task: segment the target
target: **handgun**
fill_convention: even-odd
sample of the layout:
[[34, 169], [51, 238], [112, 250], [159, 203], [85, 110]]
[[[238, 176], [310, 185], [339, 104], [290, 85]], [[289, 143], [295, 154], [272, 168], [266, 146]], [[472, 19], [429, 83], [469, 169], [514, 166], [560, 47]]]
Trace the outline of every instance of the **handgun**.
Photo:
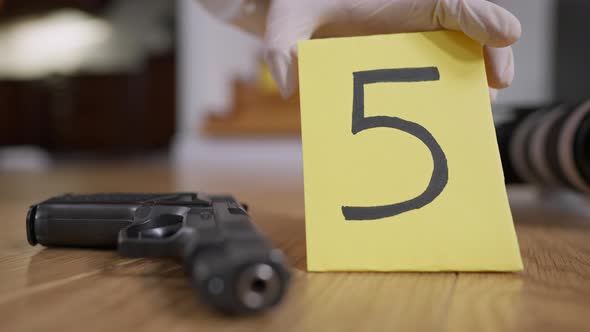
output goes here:
[[27, 238], [31, 245], [103, 248], [116, 248], [121, 255], [128, 257], [171, 257], [180, 258], [193, 287], [203, 301], [226, 313], [239, 314], [251, 314], [260, 312], [279, 304], [289, 285], [290, 273], [281, 251], [272, 247], [251, 221], [247, 205], [239, 203], [230, 195], [208, 195], [200, 193], [141, 194], [131, 193], [101, 193], [97, 194], [67, 194], [51, 198], [30, 207], [26, 218]]

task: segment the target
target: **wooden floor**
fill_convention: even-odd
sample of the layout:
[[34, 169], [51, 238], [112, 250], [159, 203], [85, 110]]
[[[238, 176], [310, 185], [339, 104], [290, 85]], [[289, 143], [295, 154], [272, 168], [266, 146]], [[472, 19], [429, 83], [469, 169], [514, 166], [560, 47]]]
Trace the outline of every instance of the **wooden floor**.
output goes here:
[[[0, 331], [257, 331], [447, 331], [590, 331], [590, 219], [563, 212], [531, 200], [526, 190], [511, 190], [512, 205], [525, 266], [523, 273], [305, 273], [305, 264], [303, 195], [300, 174], [264, 176], [246, 171], [229, 173], [222, 170], [208, 171], [197, 168], [176, 169], [162, 164], [131, 163], [106, 165], [63, 165], [49, 172], [35, 173], [0, 173]], [[248, 318], [230, 318], [218, 314], [196, 301], [180, 267], [176, 263], [163, 260], [119, 258], [115, 252], [69, 249], [50, 249], [29, 246], [26, 240], [24, 220], [28, 205], [62, 192], [198, 190], [216, 192], [232, 192], [251, 205], [255, 221], [277, 246], [285, 251], [294, 269], [294, 281], [285, 302], [275, 310], [265, 315]]]

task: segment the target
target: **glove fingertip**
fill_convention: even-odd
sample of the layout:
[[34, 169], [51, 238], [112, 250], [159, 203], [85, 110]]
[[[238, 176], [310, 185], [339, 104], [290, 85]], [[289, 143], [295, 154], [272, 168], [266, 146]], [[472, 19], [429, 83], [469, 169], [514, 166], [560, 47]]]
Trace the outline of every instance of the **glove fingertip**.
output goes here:
[[487, 31], [489, 38], [485, 44], [494, 47], [504, 47], [509, 46], [517, 42], [521, 38], [522, 28], [520, 21], [511, 13], [505, 9], [490, 3], [491, 8], [495, 9], [493, 14], [491, 15], [493, 23], [487, 25]]
[[286, 52], [271, 49], [265, 52], [265, 61], [266, 61], [272, 76], [278, 88], [281, 95], [285, 99], [293, 95], [296, 86], [292, 57]]
[[494, 88], [489, 88], [489, 90], [490, 100], [492, 104], [497, 100], [498, 92], [498, 90]]
[[501, 28], [501, 31], [488, 31], [489, 37], [485, 44], [492, 47], [506, 47], [512, 45], [518, 41], [521, 37], [522, 32], [520, 23], [517, 19], [516, 21], [506, 25]]

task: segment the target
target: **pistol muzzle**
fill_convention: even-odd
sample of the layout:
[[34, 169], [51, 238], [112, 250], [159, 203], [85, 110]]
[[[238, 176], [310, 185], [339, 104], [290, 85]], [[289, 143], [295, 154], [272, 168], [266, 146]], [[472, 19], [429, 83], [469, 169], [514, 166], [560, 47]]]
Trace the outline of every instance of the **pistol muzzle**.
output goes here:
[[36, 213], [37, 205], [32, 205], [29, 209], [27, 214], [26, 221], [27, 238], [28, 242], [31, 246], [35, 246], [38, 242], [36, 237], [35, 228], [35, 222], [34, 224]]

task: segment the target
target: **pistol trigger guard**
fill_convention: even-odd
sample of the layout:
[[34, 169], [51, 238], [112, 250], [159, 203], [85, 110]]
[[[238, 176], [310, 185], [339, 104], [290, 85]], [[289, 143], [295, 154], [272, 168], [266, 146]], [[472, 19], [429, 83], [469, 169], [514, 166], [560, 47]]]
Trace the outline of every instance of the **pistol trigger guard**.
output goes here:
[[[152, 207], [143, 207], [137, 210], [133, 223], [120, 231], [118, 241], [118, 249], [121, 254], [125, 256], [136, 257], [160, 257], [177, 256], [182, 244], [182, 231], [187, 215], [189, 208], [180, 206], [154, 206]], [[146, 211], [138, 211], [141, 209], [146, 209]]]

